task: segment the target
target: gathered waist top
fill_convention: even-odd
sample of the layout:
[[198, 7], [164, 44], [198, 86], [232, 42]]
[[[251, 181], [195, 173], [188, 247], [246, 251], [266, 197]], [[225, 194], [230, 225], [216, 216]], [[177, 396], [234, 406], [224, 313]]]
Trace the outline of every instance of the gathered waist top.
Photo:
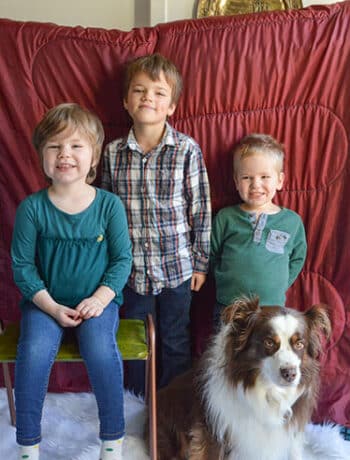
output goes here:
[[122, 202], [115, 194], [96, 188], [96, 197], [88, 208], [77, 214], [68, 214], [57, 208], [50, 200], [46, 189], [27, 197], [20, 205], [17, 211], [12, 246], [13, 273], [15, 281], [25, 299], [32, 299], [36, 292], [46, 288], [56, 302], [69, 306], [74, 307], [84, 298], [91, 296], [99, 285], [106, 285], [116, 293], [116, 301], [120, 303], [122, 299], [121, 293], [131, 269], [131, 248], [125, 212]]

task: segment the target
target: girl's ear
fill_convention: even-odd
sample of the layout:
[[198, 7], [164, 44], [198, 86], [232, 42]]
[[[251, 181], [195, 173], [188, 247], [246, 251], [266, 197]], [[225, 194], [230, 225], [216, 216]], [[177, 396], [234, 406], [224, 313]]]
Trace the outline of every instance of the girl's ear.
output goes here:
[[285, 178], [285, 176], [284, 172], [280, 172], [279, 174], [279, 178], [277, 187], [276, 188], [277, 190], [281, 190], [283, 186]]
[[123, 105], [125, 110], [128, 110], [128, 103], [126, 98], [123, 98]]

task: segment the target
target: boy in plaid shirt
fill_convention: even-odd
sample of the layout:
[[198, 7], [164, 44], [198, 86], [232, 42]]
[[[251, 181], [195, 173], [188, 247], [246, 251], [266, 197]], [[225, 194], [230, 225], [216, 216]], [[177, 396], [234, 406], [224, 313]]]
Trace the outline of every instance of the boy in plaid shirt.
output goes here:
[[[175, 376], [187, 370], [191, 365], [190, 334], [190, 313], [191, 291], [198, 291], [205, 281], [208, 268], [211, 216], [209, 184], [202, 153], [197, 143], [190, 137], [173, 129], [166, 119], [174, 113], [182, 88], [182, 78], [174, 64], [160, 54], [153, 54], [132, 60], [127, 69], [124, 98], [124, 106], [133, 120], [133, 125], [127, 137], [112, 141], [106, 148], [103, 163], [102, 186], [120, 196], [125, 205], [133, 248], [133, 263], [132, 272], [124, 292], [124, 304], [127, 318], [145, 319], [148, 313], [152, 313], [156, 321], [160, 349], [158, 358], [159, 386], [164, 386]], [[128, 386], [137, 393], [144, 394], [144, 363], [132, 362], [128, 369]]]

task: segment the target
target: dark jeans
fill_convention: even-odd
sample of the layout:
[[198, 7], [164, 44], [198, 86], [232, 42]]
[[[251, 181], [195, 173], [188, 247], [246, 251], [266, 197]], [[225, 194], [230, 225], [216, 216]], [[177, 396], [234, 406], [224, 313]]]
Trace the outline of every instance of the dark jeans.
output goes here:
[[[191, 279], [176, 288], [170, 289], [163, 289], [159, 295], [140, 295], [127, 286], [124, 290], [125, 317], [144, 320], [148, 313], [152, 314], [156, 324], [157, 346], [157, 360], [158, 388], [167, 385], [171, 379], [191, 368], [190, 318], [191, 290]], [[127, 368], [127, 388], [138, 394], [144, 395], [145, 389], [145, 364], [141, 361], [129, 361]]]

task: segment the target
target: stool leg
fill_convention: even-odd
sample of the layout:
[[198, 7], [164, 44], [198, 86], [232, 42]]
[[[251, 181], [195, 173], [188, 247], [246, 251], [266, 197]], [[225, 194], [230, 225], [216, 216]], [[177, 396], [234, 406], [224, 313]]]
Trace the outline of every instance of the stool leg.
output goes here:
[[151, 377], [150, 376], [151, 365], [150, 362], [150, 350], [148, 350], [148, 354], [145, 367], [145, 396], [144, 398], [147, 405], [149, 404], [150, 396], [150, 383], [149, 381]]
[[156, 366], [155, 343], [155, 330], [153, 320], [151, 315], [147, 315], [148, 353], [148, 358], [146, 364], [146, 402], [148, 406], [149, 414], [149, 424], [150, 446], [150, 456], [151, 460], [157, 460], [157, 420], [156, 397]]
[[16, 424], [16, 416], [14, 400], [13, 393], [12, 385], [10, 375], [8, 363], [4, 362], [2, 364], [3, 367], [4, 381], [7, 392], [8, 404], [10, 413], [11, 423], [14, 427]]

